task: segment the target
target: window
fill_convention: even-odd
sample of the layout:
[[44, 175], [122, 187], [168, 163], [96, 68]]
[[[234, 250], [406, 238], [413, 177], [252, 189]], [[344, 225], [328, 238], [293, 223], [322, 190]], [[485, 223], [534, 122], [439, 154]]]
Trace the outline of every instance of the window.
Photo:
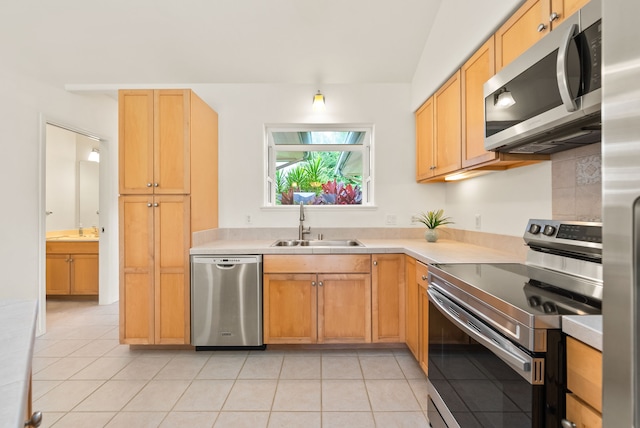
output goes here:
[[301, 126], [267, 126], [267, 164], [266, 206], [290, 205], [302, 203], [306, 205], [372, 205], [371, 153], [372, 127], [328, 125]]

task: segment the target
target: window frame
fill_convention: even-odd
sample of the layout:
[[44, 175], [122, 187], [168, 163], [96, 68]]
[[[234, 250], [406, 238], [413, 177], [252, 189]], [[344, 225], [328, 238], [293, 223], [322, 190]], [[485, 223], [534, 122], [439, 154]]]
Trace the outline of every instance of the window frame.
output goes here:
[[[265, 165], [263, 197], [263, 207], [280, 208], [290, 205], [276, 205], [276, 151], [283, 151], [313, 151], [324, 152], [335, 151], [344, 152], [348, 151], [362, 153], [362, 182], [361, 186], [362, 198], [362, 203], [355, 205], [311, 205], [325, 209], [329, 207], [339, 207], [343, 209], [358, 207], [374, 207], [374, 182], [373, 169], [374, 124], [266, 124], [264, 131], [265, 144], [263, 165]], [[364, 132], [363, 144], [354, 145], [344, 144], [326, 145], [319, 144], [295, 145], [276, 145], [273, 138], [273, 132]], [[281, 146], [280, 150], [276, 148]]]

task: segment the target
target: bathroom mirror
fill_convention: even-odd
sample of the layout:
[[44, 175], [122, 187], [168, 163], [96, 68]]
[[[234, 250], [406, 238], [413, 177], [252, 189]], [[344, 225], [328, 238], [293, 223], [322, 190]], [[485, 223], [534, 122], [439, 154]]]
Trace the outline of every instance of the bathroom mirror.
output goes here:
[[99, 142], [86, 136], [51, 124], [46, 124], [46, 231], [52, 231], [77, 229], [81, 226], [86, 229], [99, 226], [99, 162], [88, 161], [89, 155], [93, 149], [99, 149]]

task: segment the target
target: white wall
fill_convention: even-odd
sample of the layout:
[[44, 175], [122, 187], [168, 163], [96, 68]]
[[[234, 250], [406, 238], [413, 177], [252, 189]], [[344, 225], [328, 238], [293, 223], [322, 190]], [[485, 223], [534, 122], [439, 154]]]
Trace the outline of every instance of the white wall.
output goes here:
[[[529, 218], [550, 218], [551, 206], [551, 161], [542, 163], [493, 173], [462, 181], [447, 183], [446, 204], [447, 214], [453, 217], [455, 223], [452, 227], [468, 230], [477, 230], [516, 236], [522, 236]], [[476, 215], [480, 215], [481, 229], [476, 229]]]
[[[374, 123], [374, 147], [375, 208], [371, 209], [351, 207], [347, 210], [327, 207], [307, 207], [307, 225], [319, 227], [384, 227], [387, 215], [396, 215], [397, 227], [408, 227], [413, 214], [429, 209], [441, 208], [444, 203], [444, 194], [442, 185], [420, 185], [415, 182], [415, 143], [413, 115], [410, 109], [410, 84], [395, 84], [323, 85], [319, 87], [308, 85], [265, 84], [191, 85], [198, 95], [219, 113], [220, 198], [220, 227], [298, 227], [298, 211], [296, 207], [263, 208], [265, 163], [264, 124], [301, 123]], [[326, 112], [319, 114], [311, 111], [312, 97], [319, 88], [326, 98]], [[251, 216], [251, 224], [246, 223], [247, 215]]]
[[[35, 299], [40, 297], [44, 306], [44, 295], [40, 293], [40, 286], [44, 284], [44, 238], [45, 230], [44, 213], [45, 207], [43, 195], [44, 187], [44, 129], [43, 118], [67, 124], [103, 137], [108, 141], [101, 145], [101, 154], [109, 159], [109, 171], [103, 171], [105, 194], [101, 196], [101, 204], [110, 208], [101, 221], [107, 232], [100, 245], [101, 257], [107, 257], [106, 264], [101, 271], [101, 284], [108, 288], [105, 292], [101, 289], [101, 297], [113, 301], [117, 298], [118, 265], [117, 244], [117, 150], [111, 150], [110, 144], [117, 142], [117, 101], [103, 95], [93, 96], [72, 94], [60, 88], [14, 74], [0, 65], [0, 115], [3, 119], [0, 123], [0, 181], [4, 183], [3, 190], [4, 209], [0, 210], [0, 224], [2, 239], [0, 243], [0, 299], [9, 298]], [[41, 315], [38, 328], [42, 331], [44, 319]]]

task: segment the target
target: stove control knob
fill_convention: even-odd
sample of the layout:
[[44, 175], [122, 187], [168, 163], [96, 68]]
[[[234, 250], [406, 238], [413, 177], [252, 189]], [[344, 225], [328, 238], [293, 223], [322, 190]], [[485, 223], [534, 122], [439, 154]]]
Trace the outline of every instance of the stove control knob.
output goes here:
[[530, 296], [528, 300], [531, 307], [535, 307], [540, 306], [542, 302], [539, 296], [537, 296], [533, 295], [535, 296]]
[[552, 236], [554, 235], [556, 231], [556, 227], [549, 225], [547, 225], [544, 227], [543, 234], [547, 236]]
[[528, 231], [530, 232], [528, 233], [534, 234], [534, 235], [539, 233], [541, 229], [540, 225], [536, 224], [531, 224]]

